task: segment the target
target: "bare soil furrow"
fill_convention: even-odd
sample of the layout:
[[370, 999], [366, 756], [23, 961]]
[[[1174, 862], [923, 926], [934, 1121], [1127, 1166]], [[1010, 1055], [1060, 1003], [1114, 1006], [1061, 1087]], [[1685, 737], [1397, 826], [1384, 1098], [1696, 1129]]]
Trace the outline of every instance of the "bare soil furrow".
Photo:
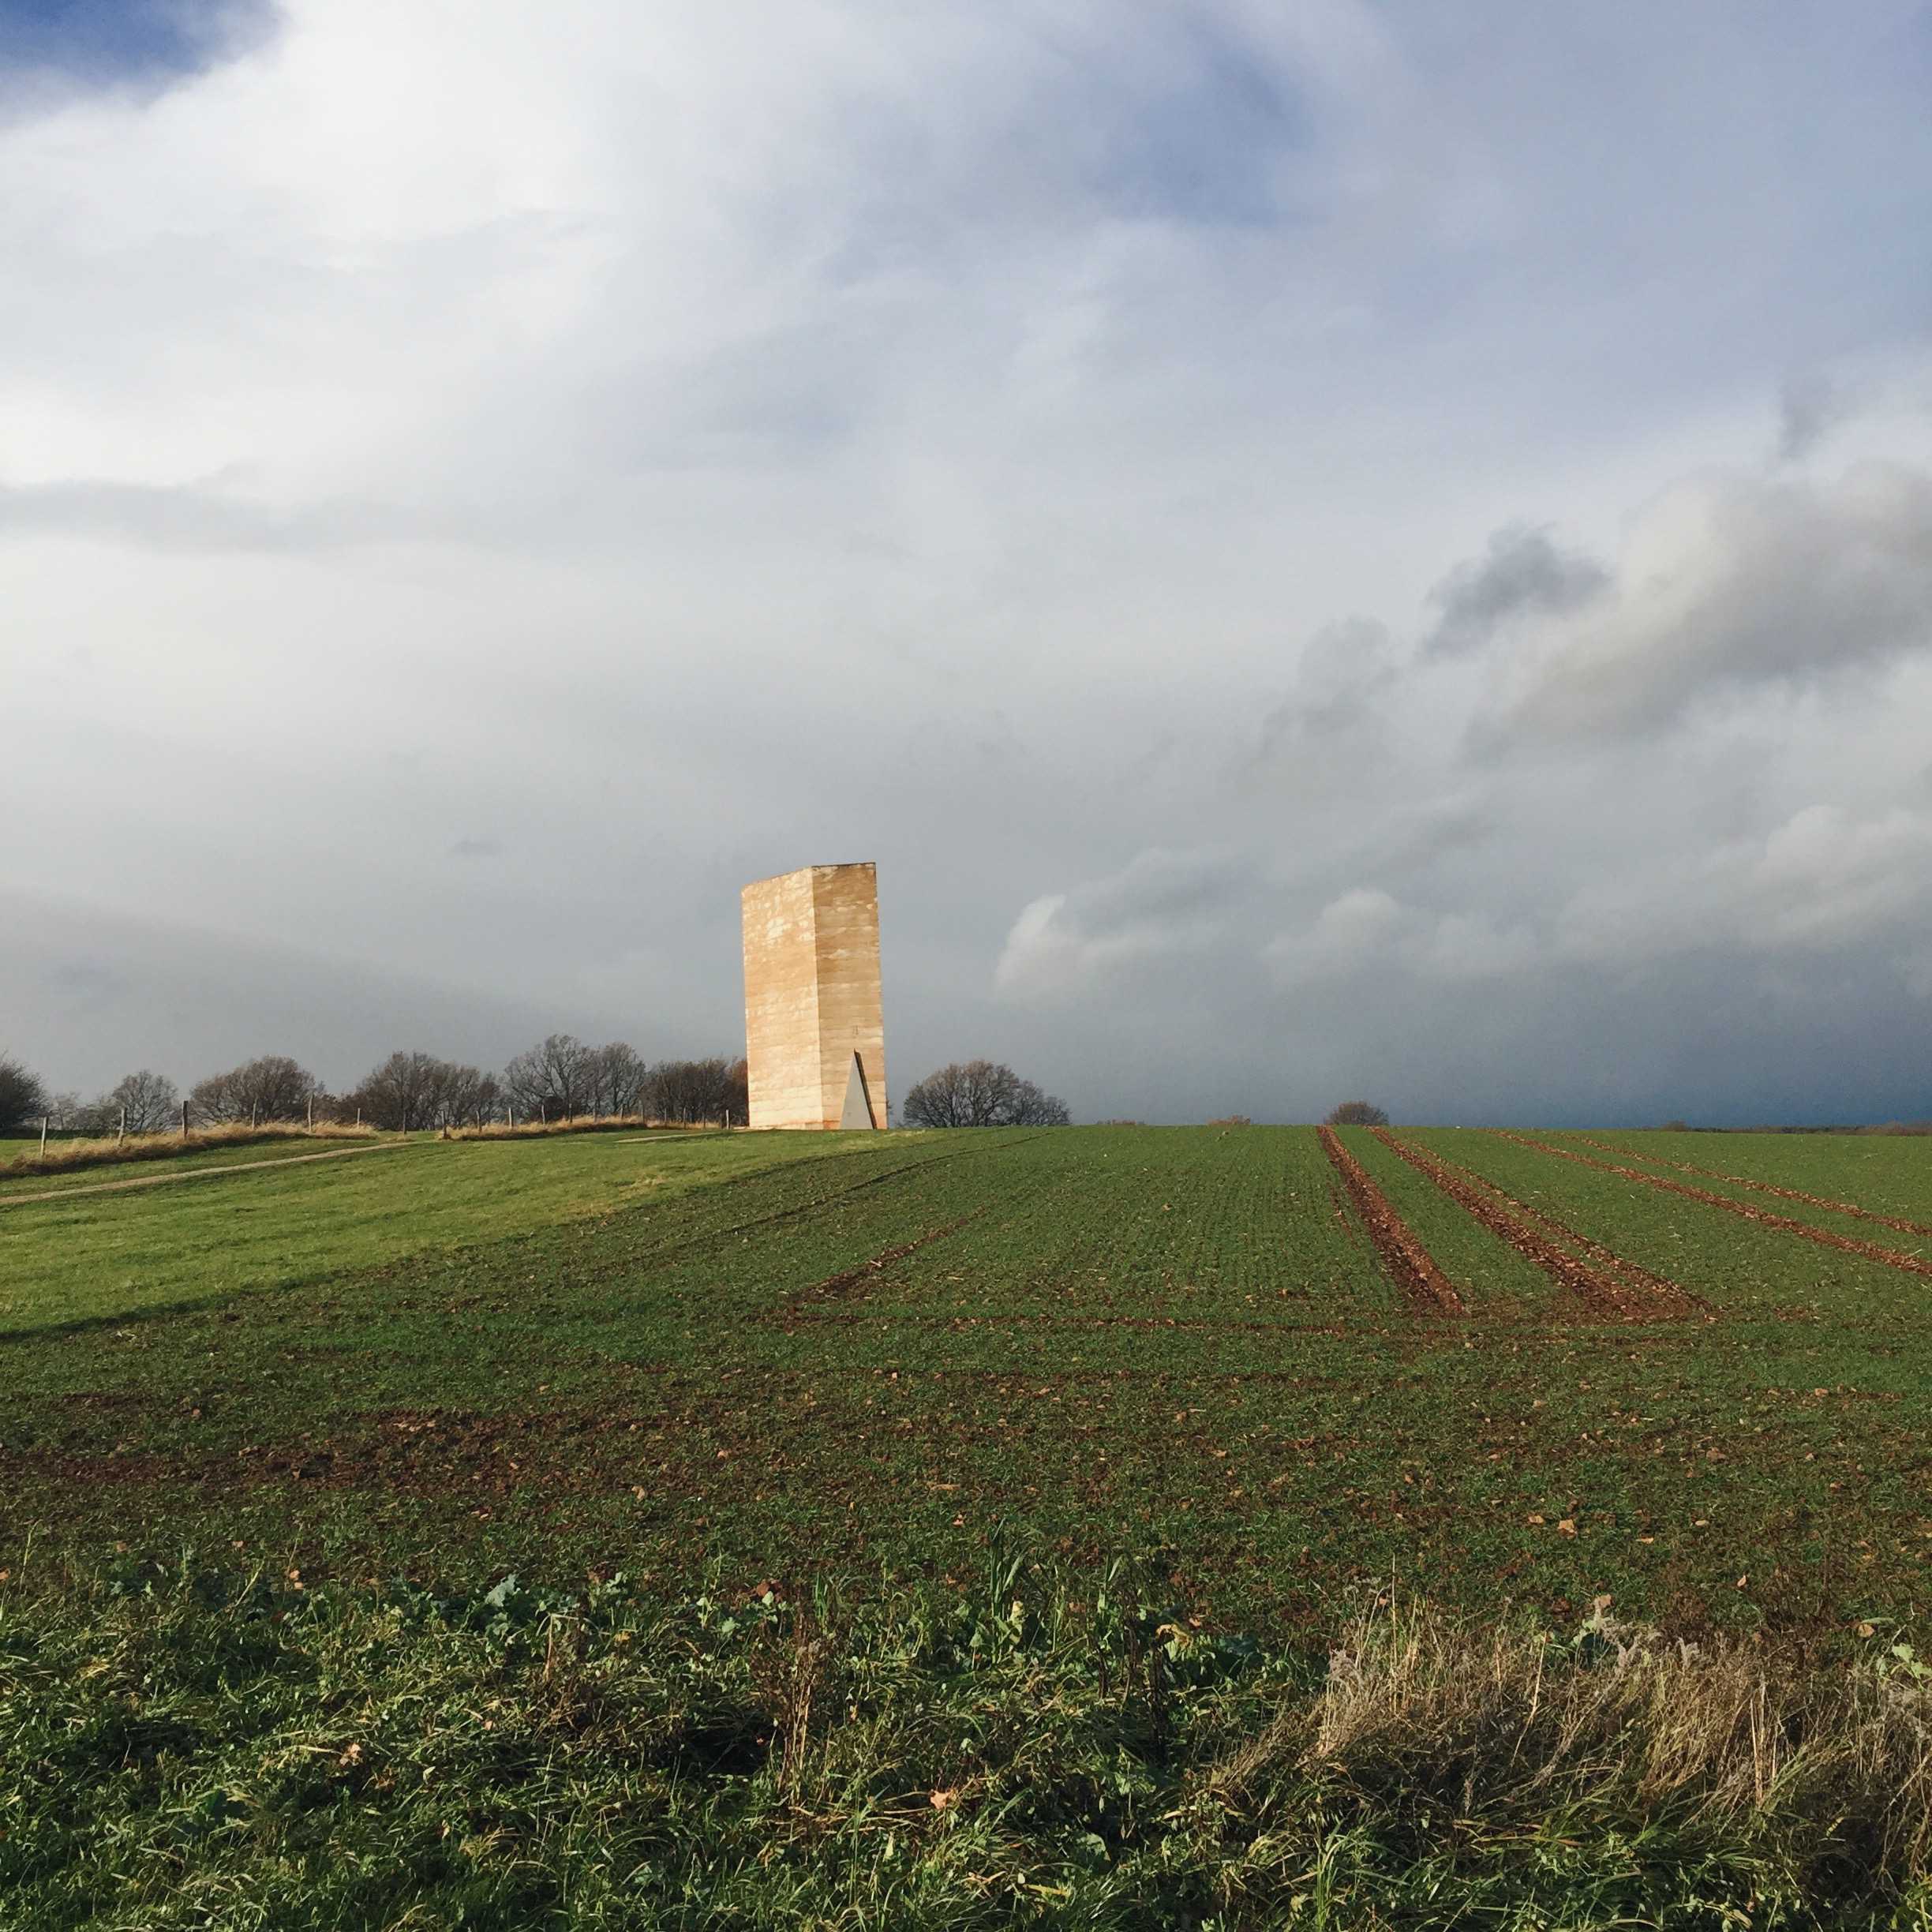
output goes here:
[[1452, 1166], [1431, 1151], [1403, 1142], [1387, 1130], [1377, 1129], [1376, 1138], [1422, 1174], [1482, 1225], [1593, 1309], [1631, 1320], [1679, 1317], [1692, 1312], [1695, 1300], [1676, 1283], [1651, 1274], [1552, 1217], [1520, 1203], [1484, 1178]]
[[1702, 1168], [1646, 1151], [1624, 1148], [1586, 1136], [1578, 1136], [1586, 1144], [1599, 1150], [1705, 1179], [1718, 1179], [1725, 1183], [1869, 1221], [1905, 1234], [1932, 1237], [1932, 1225], [1881, 1214], [1849, 1202], [1816, 1195], [1756, 1179]]
[[1499, 1129], [1500, 1137], [1536, 1151], [1625, 1178], [1712, 1206], [1754, 1222], [1925, 1278], [1932, 1279], [1932, 1261], [1809, 1225], [1690, 1185], [1621, 1164], [1597, 1160], [1571, 1149]]
[[789, 1307], [764, 1319], [789, 1320], [799, 1317], [815, 1302], [838, 1299], [863, 1298], [865, 1292], [893, 1264], [955, 1234], [979, 1218], [983, 1208], [909, 1241], [886, 1249], [859, 1264], [825, 1279], [800, 1292]]
[[1459, 1294], [1372, 1180], [1331, 1129], [1324, 1126], [1318, 1131], [1324, 1148], [1387, 1272], [1411, 1307], [1419, 1311], [1459, 1316], [1467, 1312]]

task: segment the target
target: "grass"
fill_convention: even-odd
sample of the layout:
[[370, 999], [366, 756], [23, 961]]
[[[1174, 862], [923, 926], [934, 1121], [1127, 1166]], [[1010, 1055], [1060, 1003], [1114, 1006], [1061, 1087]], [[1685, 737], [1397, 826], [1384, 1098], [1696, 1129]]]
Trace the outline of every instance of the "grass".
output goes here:
[[[1413, 1313], [1386, 1277], [1312, 1133], [1122, 1128], [1036, 1133], [559, 1137], [444, 1144], [0, 1210], [0, 1319], [9, 1402], [0, 1424], [0, 1623], [32, 1652], [0, 1693], [39, 1750], [97, 1734], [113, 1777], [80, 1797], [88, 1757], [54, 1754], [76, 1822], [0, 1837], [0, 1859], [47, 1844], [37, 1923], [77, 1923], [107, 1844], [155, 1846], [219, 1924], [897, 1923], [1530, 1925], [1920, 1923], [1924, 1846], [1887, 1822], [1895, 1747], [1871, 1658], [1915, 1642], [1932, 1560], [1932, 1281], [1494, 1135], [1439, 1130], [1413, 1138], [1566, 1227], [1702, 1297], [1668, 1319], [1612, 1320], [1527, 1261], [1368, 1134], [1346, 1141], [1465, 1295], [1465, 1316]], [[1809, 1139], [1722, 1136], [1725, 1168], [1932, 1222], [1925, 1142], [1867, 1140], [1888, 1165], [1827, 1170]], [[1008, 1546], [1039, 1558], [1008, 1675], [931, 1675], [923, 1631], [1005, 1615], [987, 1567]], [[1122, 1690], [1162, 1623], [1169, 1644], [1247, 1631], [1155, 1754], [1130, 1742], [1153, 1691]], [[1402, 1669], [1346, 1705], [1327, 1658], [1385, 1642], [1347, 1619], [1388, 1592], [1430, 1604]], [[805, 1605], [835, 1640], [806, 1775], [784, 1729]], [[664, 1743], [706, 1699], [739, 1708], [758, 1750], [710, 1769]], [[372, 1726], [393, 1769], [415, 1724], [447, 1795], [327, 1771]], [[550, 1732], [538, 1686], [593, 1664], [620, 1688]], [[113, 1728], [156, 1700], [196, 1740], [163, 1777], [171, 1731]], [[1088, 1628], [1103, 1597], [1140, 1629], [1136, 1665]], [[1713, 1717], [1694, 1748], [1665, 1722], [1694, 1687]], [[492, 1637], [481, 1593], [514, 1571], [518, 1613]], [[1604, 1653], [1642, 1630], [1653, 1667], [1603, 1676]], [[1215, 1783], [1273, 1737], [1248, 1798]], [[1875, 1230], [1834, 1211], [1758, 1196], [1780, 1213]], [[620, 1609], [583, 1584], [623, 1571]], [[1378, 1732], [1376, 1708], [1436, 1713]], [[212, 1562], [265, 1584], [201, 1580]]]
[[0, 1810], [0, 1925], [275, 1927], [1084, 1926], [1879, 1926], [1923, 1923], [1932, 1788], [1932, 1698], [1915, 1658], [1881, 1639], [1834, 1668], [1733, 1643], [1687, 1649], [1597, 1614], [1574, 1633], [1444, 1618], [1398, 1597], [1364, 1604], [1323, 1652], [1217, 1635], [1146, 1598], [1122, 1567], [1076, 1582], [994, 1552], [968, 1584], [788, 1601], [769, 1590], [668, 1604], [616, 1575], [571, 1591], [532, 1589], [513, 1578], [455, 1596], [401, 1584], [315, 1589], [298, 1577], [136, 1565], [0, 1607], [0, 1743], [11, 1774]]
[[190, 1129], [185, 1135], [176, 1128], [150, 1133], [90, 1136], [73, 1136], [50, 1139], [43, 1152], [37, 1138], [16, 1142], [0, 1159], [0, 1181], [24, 1177], [60, 1176], [75, 1170], [156, 1160], [169, 1162], [208, 1149], [225, 1152], [270, 1144], [311, 1139], [324, 1141], [375, 1140], [375, 1130], [364, 1126], [324, 1122], [312, 1128], [301, 1125], [231, 1123]]
[[[244, 1291], [311, 1286], [426, 1249], [446, 1249], [579, 1217], [598, 1215], [798, 1159], [823, 1157], [828, 1148], [792, 1137], [742, 1135], [706, 1140], [668, 1134], [636, 1144], [601, 1136], [438, 1140], [429, 1136], [380, 1142], [337, 1159], [306, 1163], [296, 1154], [335, 1151], [333, 1144], [288, 1149], [286, 1164], [118, 1193], [81, 1193], [118, 1177], [95, 1170], [58, 1181], [0, 1186], [0, 1338], [42, 1327], [206, 1305]], [[229, 1164], [234, 1150], [223, 1148], [180, 1157], [160, 1171], [190, 1175]], [[9, 1196], [57, 1189], [75, 1197], [8, 1204]], [[275, 1159], [283, 1149], [240, 1158]]]
[[1926, 1590], [1932, 1538], [1923, 1441], [1932, 1426], [1927, 1282], [1484, 1134], [1428, 1140], [1708, 1300], [1711, 1319], [1627, 1323], [1596, 1318], [1484, 1230], [1445, 1220], [1445, 1197], [1365, 1134], [1353, 1139], [1391, 1196], [1467, 1281], [1508, 1283], [1459, 1320], [1410, 1314], [1329, 1192], [1330, 1171], [1312, 1134], [1121, 1129], [1057, 1133], [441, 1144], [140, 1191], [0, 1208], [9, 1410], [0, 1432], [0, 1559], [31, 1535], [83, 1553], [138, 1520], [160, 1542], [241, 1541], [305, 1567], [511, 1568], [551, 1578], [610, 1561], [669, 1589], [717, 1570], [732, 1582], [959, 1571], [1001, 1521], [1071, 1556], [1161, 1550], [1177, 1591], [1205, 1612], [1263, 1627], [1320, 1620], [1336, 1590], [1396, 1576], [1468, 1606], [1507, 1594], [1559, 1623], [1601, 1596], [1673, 1631], [1841, 1631], [1861, 1619], [1909, 1617]]

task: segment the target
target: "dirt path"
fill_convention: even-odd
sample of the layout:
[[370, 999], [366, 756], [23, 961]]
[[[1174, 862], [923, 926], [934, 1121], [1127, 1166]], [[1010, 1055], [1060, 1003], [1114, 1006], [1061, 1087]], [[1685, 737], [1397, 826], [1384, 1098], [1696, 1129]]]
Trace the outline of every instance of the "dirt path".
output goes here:
[[1932, 1226], [1883, 1215], [1846, 1201], [1825, 1197], [1752, 1178], [1705, 1169], [1640, 1150], [1629, 1148], [1581, 1136], [1585, 1144], [1604, 1151], [1703, 1178], [1720, 1180], [1732, 1185], [1869, 1221], [1905, 1234], [1932, 1237]]
[[47, 1202], [207, 1178], [388, 1151], [414, 1143], [399, 1140], [376, 1145], [335, 1149], [326, 1151], [249, 1162], [205, 1166], [189, 1170], [20, 1194], [0, 1195], [0, 1209], [28, 1204]]
[[1403, 1142], [1386, 1129], [1376, 1129], [1375, 1137], [1415, 1168], [1492, 1233], [1593, 1309], [1633, 1320], [1683, 1316], [1701, 1307], [1697, 1297], [1673, 1282], [1651, 1273], [1545, 1213], [1516, 1200], [1485, 1178], [1453, 1166], [1432, 1151]]
[[1841, 1235], [1753, 1207], [1697, 1187], [1620, 1164], [1597, 1160], [1570, 1149], [1499, 1129], [1500, 1138], [1541, 1152], [1623, 1177], [1709, 1205], [1763, 1226], [1785, 1232], [1830, 1248], [1932, 1279], [1932, 1262], [1875, 1244]]
[[1410, 1306], [1419, 1312], [1460, 1316], [1467, 1312], [1458, 1292], [1368, 1174], [1330, 1128], [1318, 1129], [1320, 1140], [1384, 1266]]

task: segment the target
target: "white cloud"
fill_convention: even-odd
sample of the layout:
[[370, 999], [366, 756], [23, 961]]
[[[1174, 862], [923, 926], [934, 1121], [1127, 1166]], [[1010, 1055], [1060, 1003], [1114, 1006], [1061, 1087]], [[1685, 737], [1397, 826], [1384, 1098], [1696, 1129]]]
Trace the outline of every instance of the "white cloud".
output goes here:
[[1866, 461], [1831, 483], [1771, 480], [1732, 473], [1692, 478], [1666, 492], [1634, 522], [1611, 582], [1518, 644], [1509, 676], [1515, 691], [1500, 713], [1503, 731], [1567, 736], [1630, 731], [1670, 722], [1698, 701], [1724, 691], [1779, 680], [1800, 685], [1932, 648], [1932, 474], [1902, 464]]

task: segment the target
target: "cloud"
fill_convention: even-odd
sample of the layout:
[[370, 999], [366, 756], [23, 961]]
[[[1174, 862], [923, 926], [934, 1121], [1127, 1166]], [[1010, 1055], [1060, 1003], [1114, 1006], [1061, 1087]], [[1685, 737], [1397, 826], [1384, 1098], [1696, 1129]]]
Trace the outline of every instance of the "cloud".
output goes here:
[[0, 13], [0, 73], [9, 77], [9, 92], [19, 92], [30, 79], [44, 88], [51, 79], [64, 79], [91, 86], [153, 87], [175, 81], [239, 52], [271, 30], [272, 15], [266, 0], [62, 0], [53, 6], [11, 6]]
[[1518, 523], [1492, 534], [1485, 557], [1458, 567], [1431, 591], [1429, 600], [1441, 614], [1422, 645], [1425, 653], [1454, 656], [1481, 649], [1515, 619], [1565, 616], [1589, 606], [1610, 586], [1610, 573], [1593, 558], [1559, 549], [1548, 530]]
[[1291, 692], [1263, 721], [1259, 756], [1264, 761], [1318, 746], [1328, 746], [1372, 728], [1379, 720], [1382, 701], [1401, 674], [1401, 657], [1387, 626], [1373, 619], [1357, 616], [1326, 624], [1303, 646]]
[[1352, 887], [1327, 900], [1306, 926], [1276, 935], [1264, 949], [1271, 970], [1281, 986], [1403, 979], [1439, 984], [1496, 981], [1582, 967], [1619, 974], [1692, 955], [1762, 962], [1796, 955], [1844, 957], [1857, 949], [1889, 962], [1909, 988], [1919, 986], [1932, 934], [1932, 812], [1898, 807], [1864, 818], [1840, 805], [1815, 804], [1800, 809], [1765, 833], [1687, 855], [1636, 851], [1617, 868], [1540, 910], [1509, 916], [1485, 910], [1443, 912], [1402, 902], [1380, 887]]
[[1146, 965], [1215, 952], [1225, 941], [1234, 902], [1248, 887], [1241, 867], [1226, 853], [1152, 850], [1140, 852], [1117, 874], [1029, 902], [1016, 918], [994, 968], [994, 985], [1003, 996], [1030, 999], [1064, 998], [1088, 991]]
[[388, 544], [457, 534], [451, 519], [428, 519], [398, 506], [373, 502], [316, 501], [287, 507], [260, 503], [215, 486], [133, 485], [88, 479], [27, 487], [0, 487], [0, 541], [45, 534], [111, 539], [165, 549], [216, 552], [253, 550], [301, 556], [360, 544]]
[[1484, 912], [1434, 912], [1404, 904], [1381, 888], [1354, 886], [1326, 903], [1306, 928], [1279, 934], [1267, 943], [1263, 953], [1278, 985], [1289, 989], [1327, 981], [1385, 985], [1398, 977], [1452, 984], [1503, 979], [1534, 964], [1539, 948], [1523, 927], [1501, 927]]
[[1563, 908], [1555, 922], [1554, 949], [1559, 958], [1618, 968], [1695, 952], [1724, 956], [1838, 955], [1860, 948], [1902, 968], [1923, 958], [1932, 935], [1932, 813], [1900, 807], [1865, 818], [1837, 804], [1804, 807], [1760, 837], [1745, 839], [1585, 887]]
[[[188, 1076], [268, 1044], [344, 1078], [400, 1043], [496, 1058], [560, 1025], [665, 1053], [726, 1043], [739, 1026], [736, 892], [744, 879], [830, 857], [879, 863], [892, 1064], [910, 1073], [989, 1050], [1093, 1114], [1320, 1113], [1376, 1070], [1417, 1105], [1642, 1104], [1694, 1065], [1739, 1108], [1769, 1104], [1762, 1042], [1777, 1013], [1783, 1093], [1878, 1091], [1926, 1035], [1896, 965], [1914, 931], [1891, 814], [1921, 812], [1932, 668], [1919, 636], [1923, 288], [1896, 239], [1928, 185], [1921, 77], [1821, 0], [1760, 20], [1679, 9], [1666, 29], [1479, 6], [1440, 32], [1425, 11], [1339, 0], [1272, 9], [1243, 0], [1021, 0], [995, 9], [732, 0], [695, 9], [557, 0], [534, 32], [527, 6], [285, 0], [258, 33], [165, 64], [14, 68], [0, 103], [0, 593], [9, 751], [0, 781], [13, 886], [114, 908], [112, 943], [24, 915], [8, 927], [8, 1025], [58, 1085], [91, 1088], [144, 1062]], [[1560, 948], [1623, 892], [1655, 934], [1697, 934], [1702, 897], [1731, 906], [1710, 945], [1567, 957]], [[1777, 887], [1773, 835], [1822, 803], [1840, 874]], [[1765, 399], [1792, 369], [1862, 399], [1855, 420], [1793, 389], [1787, 468], [1765, 476]], [[133, 987], [84, 1009], [73, 964], [119, 961]], [[293, 933], [320, 935], [329, 957], [223, 965]], [[1809, 904], [1841, 940], [1789, 937]]]
[[1579, 737], [1652, 729], [1685, 716], [1698, 702], [1720, 693], [1776, 684], [1804, 687], [1932, 647], [1932, 474], [1900, 462], [1863, 461], [1835, 482], [1815, 484], [1721, 473], [1684, 481], [1667, 492], [1634, 522], [1609, 587], [1573, 616], [1553, 620], [1522, 645], [1507, 668], [1517, 688], [1490, 719], [1496, 734]]
[[1800, 463], [1814, 452], [1829, 432], [1848, 413], [1846, 398], [1826, 376], [1815, 373], [1807, 376], [1788, 378], [1780, 391], [1777, 459], [1781, 463]]

